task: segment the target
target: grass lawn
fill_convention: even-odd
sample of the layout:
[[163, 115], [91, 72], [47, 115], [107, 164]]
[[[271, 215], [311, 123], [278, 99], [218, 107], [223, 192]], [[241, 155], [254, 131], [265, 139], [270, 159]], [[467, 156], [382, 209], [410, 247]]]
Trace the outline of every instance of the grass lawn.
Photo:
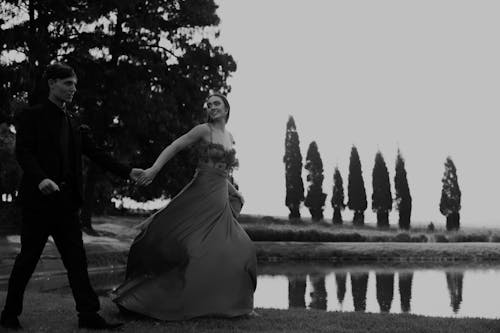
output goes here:
[[[444, 318], [430, 317], [402, 314], [384, 314], [329, 312], [317, 310], [294, 309], [290, 310], [256, 309], [261, 316], [256, 318], [219, 319], [209, 318], [199, 319], [182, 322], [162, 322], [146, 319], [133, 319], [122, 316], [108, 298], [101, 298], [102, 309], [101, 314], [109, 320], [125, 322], [123, 332], [244, 332], [406, 332], [410, 333], [419, 332], [454, 333], [459, 332], [476, 333], [500, 332], [500, 321], [496, 320], [471, 318]], [[24, 311], [20, 319], [21, 323], [27, 332], [74, 332], [78, 331], [73, 299], [70, 295], [26, 293]], [[4, 304], [5, 294], [3, 291], [0, 295], [0, 304]]]

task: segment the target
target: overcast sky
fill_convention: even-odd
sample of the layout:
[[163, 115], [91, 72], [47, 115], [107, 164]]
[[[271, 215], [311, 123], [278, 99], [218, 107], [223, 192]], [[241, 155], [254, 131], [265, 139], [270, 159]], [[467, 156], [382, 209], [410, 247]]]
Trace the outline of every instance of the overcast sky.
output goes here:
[[[412, 1], [252, 0], [218, 0], [221, 34], [218, 41], [236, 60], [238, 68], [230, 80], [232, 91], [229, 95], [232, 110], [229, 128], [235, 137], [240, 166], [235, 175], [247, 202], [242, 213], [279, 215], [286, 216], [289, 210], [284, 206], [285, 184], [283, 157], [286, 122], [289, 115], [294, 115], [304, 158], [311, 140], [317, 142], [325, 170], [324, 192], [328, 194], [325, 210], [326, 217], [331, 218], [332, 210], [330, 205], [333, 169], [337, 164], [343, 177], [347, 201], [347, 182], [350, 150], [353, 144], [358, 147], [369, 204], [366, 214], [367, 222], [375, 222], [375, 216], [371, 211], [371, 177], [375, 155], [379, 148], [387, 163], [393, 190], [394, 164], [398, 146], [405, 157], [411, 193], [413, 197], [413, 220], [425, 223], [432, 221], [443, 227], [445, 218], [438, 212], [445, 158], [449, 155], [454, 159], [462, 192], [462, 225], [500, 225], [497, 210], [499, 201], [500, 177], [499, 124], [497, 115], [500, 104], [500, 19], [500, 1]], [[352, 213], [347, 210], [343, 213], [346, 219], [352, 218]], [[390, 213], [392, 221], [397, 221], [397, 212]], [[303, 216], [310, 216], [305, 206], [302, 210]]]

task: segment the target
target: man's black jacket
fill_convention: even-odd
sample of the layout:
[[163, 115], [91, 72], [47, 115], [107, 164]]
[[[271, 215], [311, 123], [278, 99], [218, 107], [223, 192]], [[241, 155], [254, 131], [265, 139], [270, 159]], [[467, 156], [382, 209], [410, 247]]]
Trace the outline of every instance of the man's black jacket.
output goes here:
[[[62, 156], [60, 147], [61, 125], [65, 118], [63, 111], [48, 99], [45, 103], [25, 109], [18, 115], [16, 125], [16, 155], [19, 164], [23, 170], [23, 174], [18, 196], [18, 201], [22, 206], [35, 208], [44, 206], [47, 202], [47, 196], [42, 194], [38, 186], [43, 179], [48, 178], [59, 185], [64, 181], [61, 162]], [[82, 153], [105, 169], [110, 171], [124, 178], [128, 178], [131, 168], [118, 162], [95, 145], [88, 132], [73, 116], [69, 115], [70, 129], [70, 137], [72, 144], [71, 154], [70, 158], [74, 167], [72, 183], [76, 194], [72, 200], [76, 206], [80, 206], [83, 199], [82, 164]]]

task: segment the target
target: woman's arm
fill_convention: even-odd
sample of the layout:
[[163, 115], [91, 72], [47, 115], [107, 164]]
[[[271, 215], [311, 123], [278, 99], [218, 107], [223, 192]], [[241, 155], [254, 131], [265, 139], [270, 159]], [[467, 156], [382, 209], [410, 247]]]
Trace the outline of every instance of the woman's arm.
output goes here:
[[243, 196], [234, 186], [229, 180], [227, 180], [228, 186], [228, 194], [231, 196], [235, 196], [239, 197], [242, 205], [243, 205], [245, 201]]
[[163, 150], [150, 168], [146, 169], [144, 175], [138, 179], [138, 185], [149, 185], [152, 181], [156, 175], [171, 158], [178, 152], [182, 150], [188, 146], [196, 142], [200, 139], [207, 135], [210, 129], [209, 129], [207, 124], [200, 124], [191, 129], [190, 131], [178, 138]]

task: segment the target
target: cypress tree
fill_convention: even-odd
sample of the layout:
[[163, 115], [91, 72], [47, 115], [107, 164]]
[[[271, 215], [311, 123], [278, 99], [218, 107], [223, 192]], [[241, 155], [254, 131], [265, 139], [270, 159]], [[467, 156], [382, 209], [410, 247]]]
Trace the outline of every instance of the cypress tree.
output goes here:
[[364, 225], [364, 212], [367, 207], [367, 203], [366, 194], [359, 155], [356, 147], [354, 145], [351, 150], [349, 169], [348, 182], [348, 204], [349, 209], [354, 211], [353, 224], [358, 225]]
[[395, 175], [394, 179], [395, 187], [395, 196], [396, 208], [399, 212], [399, 227], [406, 230], [410, 229], [410, 221], [412, 206], [412, 199], [407, 179], [407, 174], [405, 168], [405, 163], [404, 159], [401, 154], [400, 150], [398, 149], [395, 168]]
[[322, 192], [322, 184], [324, 179], [323, 172], [323, 166], [316, 142], [314, 140], [309, 146], [307, 154], [305, 168], [310, 172], [307, 176], [307, 180], [309, 183], [308, 192], [305, 200], [305, 204], [309, 209], [313, 221], [319, 221], [323, 219], [323, 207], [325, 203], [326, 194]]
[[332, 221], [335, 224], [342, 224], [343, 222], [341, 211], [345, 209], [344, 197], [343, 180], [338, 167], [335, 167], [333, 179], [334, 181], [331, 203], [334, 210]]
[[290, 209], [289, 219], [300, 219], [300, 206], [302, 201], [304, 201], [304, 187], [302, 177], [302, 156], [300, 150], [298, 133], [297, 132], [295, 122], [293, 117], [290, 115], [286, 126], [285, 153], [283, 160], [285, 164], [286, 190], [286, 206]]
[[457, 171], [451, 157], [447, 157], [445, 164], [445, 169], [442, 181], [443, 185], [442, 188], [440, 204], [440, 212], [447, 218], [446, 225], [447, 230], [458, 230], [460, 227], [460, 216], [459, 212], [461, 208], [461, 192], [458, 184]]
[[389, 175], [385, 161], [381, 152], [379, 151], [376, 153], [374, 166], [372, 174], [372, 185], [373, 189], [372, 198], [372, 210], [377, 213], [377, 227], [389, 227], [389, 213], [392, 209], [392, 197], [390, 185]]

